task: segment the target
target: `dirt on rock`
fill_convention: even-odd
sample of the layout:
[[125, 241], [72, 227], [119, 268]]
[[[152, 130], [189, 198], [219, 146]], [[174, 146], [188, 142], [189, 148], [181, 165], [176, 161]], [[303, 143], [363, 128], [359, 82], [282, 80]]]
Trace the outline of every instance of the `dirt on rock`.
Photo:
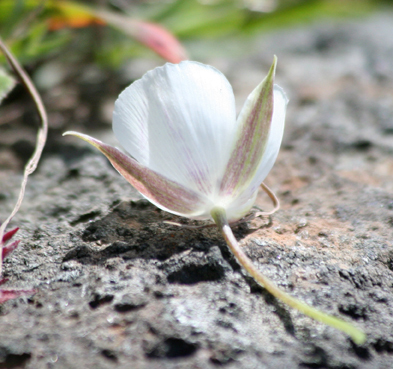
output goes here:
[[[193, 229], [178, 228], [163, 221], [198, 224], [161, 211], [143, 199], [113, 170], [104, 157], [75, 139], [57, 137], [56, 146], [46, 153], [36, 173], [30, 179], [22, 208], [12, 223], [21, 228], [18, 235], [22, 241], [18, 249], [5, 260], [6, 287], [36, 288], [36, 295], [9, 301], [0, 306], [0, 368], [136, 368], [194, 368], [261, 369], [266, 368], [389, 369], [393, 366], [393, 38], [393, 14], [386, 13], [355, 21], [328, 23], [266, 35], [256, 42], [252, 57], [225, 60], [223, 71], [233, 84], [239, 105], [265, 74], [274, 54], [278, 56], [277, 82], [284, 87], [290, 99], [284, 143], [276, 164], [266, 181], [281, 199], [281, 210], [269, 218], [234, 227], [235, 234], [245, 251], [262, 272], [287, 292], [323, 311], [353, 323], [367, 333], [367, 342], [359, 347], [342, 333], [314, 321], [280, 303], [249, 277], [239, 266], [215, 228]], [[16, 199], [21, 173], [8, 168], [0, 173], [0, 219], [7, 216]], [[267, 210], [270, 206], [262, 192], [257, 203]], [[12, 149], [3, 146], [2, 157], [12, 157]]]

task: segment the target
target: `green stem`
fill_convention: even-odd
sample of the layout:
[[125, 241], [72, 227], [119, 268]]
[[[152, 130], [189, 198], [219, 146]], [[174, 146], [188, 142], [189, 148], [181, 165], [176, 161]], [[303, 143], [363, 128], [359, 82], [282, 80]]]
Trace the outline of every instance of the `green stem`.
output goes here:
[[271, 281], [266, 277], [260, 273], [252, 262], [242, 250], [233, 234], [233, 233], [228, 223], [225, 210], [221, 208], [214, 208], [211, 212], [212, 217], [223, 235], [226, 242], [238, 261], [254, 279], [276, 298], [306, 315], [316, 320], [340, 330], [349, 335], [356, 344], [361, 344], [365, 342], [366, 338], [365, 333], [355, 327], [351, 324], [337, 318], [324, 313], [304, 303], [281, 290]]

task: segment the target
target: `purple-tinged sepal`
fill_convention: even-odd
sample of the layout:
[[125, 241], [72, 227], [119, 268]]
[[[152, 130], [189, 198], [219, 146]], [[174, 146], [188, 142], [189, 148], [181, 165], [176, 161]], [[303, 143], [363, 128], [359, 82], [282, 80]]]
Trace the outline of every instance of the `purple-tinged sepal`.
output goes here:
[[101, 151], [108, 159], [117, 171], [136, 189], [151, 202], [163, 210], [179, 215], [197, 219], [205, 214], [209, 200], [202, 194], [196, 192], [140, 164], [134, 159], [126, 155], [116, 148], [89, 136], [76, 132], [68, 131], [62, 135], [72, 135], [81, 138]]
[[242, 109], [237, 121], [237, 125], [236, 140], [221, 183], [220, 192], [220, 196], [229, 196], [233, 197], [244, 190], [251, 182], [257, 170], [265, 152], [268, 142], [274, 107], [273, 93], [274, 79], [277, 59], [275, 56], [273, 63], [266, 78], [259, 84], [249, 96]]

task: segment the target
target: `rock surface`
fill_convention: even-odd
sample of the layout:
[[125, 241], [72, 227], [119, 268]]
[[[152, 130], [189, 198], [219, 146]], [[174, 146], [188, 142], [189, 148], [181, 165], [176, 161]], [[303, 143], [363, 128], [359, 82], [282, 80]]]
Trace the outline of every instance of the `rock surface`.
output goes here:
[[[270, 368], [388, 369], [393, 367], [393, 57], [393, 14], [380, 14], [370, 18], [338, 24], [323, 24], [269, 35], [258, 41], [253, 57], [227, 61], [224, 70], [233, 84], [240, 104], [265, 74], [274, 53], [279, 59], [277, 81], [287, 90], [290, 100], [285, 138], [279, 158], [267, 181], [281, 199], [282, 209], [271, 218], [236, 227], [234, 232], [247, 253], [263, 272], [284, 290], [326, 312], [350, 321], [367, 332], [367, 342], [359, 347], [342, 333], [313, 321], [281, 304], [249, 278], [238, 266], [215, 227], [198, 230], [181, 229], [165, 224], [164, 220], [185, 221], [161, 211], [138, 197], [134, 190], [115, 172], [101, 155], [72, 138], [59, 139], [59, 149], [46, 155], [37, 172], [30, 180], [24, 203], [13, 224], [20, 226], [21, 245], [5, 262], [6, 287], [37, 288], [35, 296], [10, 301], [0, 306], [0, 368], [207, 368], [249, 369]], [[5, 218], [16, 199], [21, 174], [9, 171], [0, 174], [0, 218]], [[265, 197], [261, 194], [259, 204], [267, 208]]]

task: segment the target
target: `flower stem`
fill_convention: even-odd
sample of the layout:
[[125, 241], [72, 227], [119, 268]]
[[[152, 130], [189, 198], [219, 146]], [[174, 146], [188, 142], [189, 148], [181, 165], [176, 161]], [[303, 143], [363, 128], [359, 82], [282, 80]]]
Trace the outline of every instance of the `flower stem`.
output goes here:
[[365, 342], [366, 338], [365, 333], [353, 326], [353, 325], [342, 320], [324, 313], [291, 296], [278, 288], [275, 284], [262, 274], [258, 270], [249, 258], [242, 250], [233, 234], [233, 233], [228, 223], [225, 210], [221, 208], [214, 208], [211, 212], [212, 217], [220, 230], [227, 244], [238, 261], [255, 280], [269, 292], [278, 299], [308, 316], [316, 320], [342, 331], [350, 336], [356, 344], [361, 344]]

